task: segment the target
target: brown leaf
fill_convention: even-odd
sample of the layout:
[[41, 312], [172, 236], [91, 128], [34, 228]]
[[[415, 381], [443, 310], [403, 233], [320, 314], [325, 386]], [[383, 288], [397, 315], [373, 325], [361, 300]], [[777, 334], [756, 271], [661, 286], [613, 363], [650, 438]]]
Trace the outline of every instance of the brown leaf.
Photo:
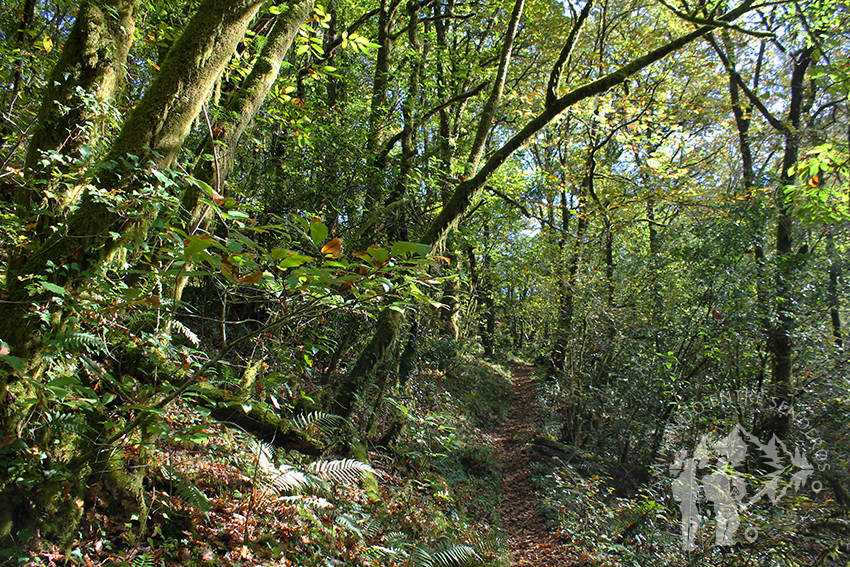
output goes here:
[[321, 252], [324, 254], [337, 254], [341, 250], [342, 244], [342, 240], [339, 238], [333, 238], [322, 247]]
[[251, 284], [256, 283], [262, 279], [264, 273], [262, 270], [258, 270], [249, 275], [238, 279], [236, 283], [246, 283]]

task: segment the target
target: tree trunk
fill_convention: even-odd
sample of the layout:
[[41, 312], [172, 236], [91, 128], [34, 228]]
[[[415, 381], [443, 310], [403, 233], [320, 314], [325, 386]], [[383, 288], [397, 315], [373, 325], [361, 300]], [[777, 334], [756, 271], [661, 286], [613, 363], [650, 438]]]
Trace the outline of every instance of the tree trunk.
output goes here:
[[[133, 40], [136, 11], [140, 0], [89, 0], [81, 6], [59, 58], [48, 79], [25, 158], [26, 185], [16, 193], [17, 214], [23, 219], [30, 218], [35, 207], [41, 214], [33, 241], [37, 245], [46, 235], [46, 229], [53, 216], [59, 216], [79, 196], [79, 192], [61, 190], [59, 184], [61, 175], [70, 172], [76, 162], [86, 161], [93, 151], [92, 147], [105, 114], [97, 107], [98, 103], [109, 104], [122, 80], [127, 54]], [[13, 255], [8, 270], [14, 275], [23, 257]]]
[[[170, 51], [157, 78], [131, 113], [104, 161], [105, 168], [96, 184], [129, 199], [135, 191], [143, 195], [151, 195], [152, 185], [148, 175], [151, 170], [169, 168], [210, 91], [261, 4], [258, 0], [205, 0]], [[127, 234], [134, 230], [143, 234], [152, 211], [145, 211], [141, 201], [133, 202], [137, 216], [131, 217], [119, 212], [87, 190], [77, 208], [68, 218], [65, 231], [55, 233], [23, 262], [17, 276], [45, 276], [49, 282], [63, 286], [107, 257], [117, 245], [111, 234]], [[20, 302], [28, 300], [28, 292], [14, 277], [7, 280], [7, 289], [13, 301], [0, 305], [0, 335], [13, 347], [12, 354], [28, 360], [31, 334]], [[51, 266], [66, 265], [68, 270], [56, 271]], [[128, 161], [128, 154], [138, 159]]]
[[[216, 123], [215, 140], [207, 136], [200, 152], [201, 157], [193, 172], [194, 177], [205, 182], [219, 193], [223, 193], [223, 185], [235, 163], [239, 142], [244, 131], [257, 114], [278, 76], [283, 61], [300, 27], [313, 9], [314, 0], [291, 0], [287, 10], [278, 16], [258, 57], [247, 76], [221, 113], [222, 119]], [[183, 199], [183, 208], [191, 213], [187, 226], [190, 231], [200, 226], [209, 215], [209, 207], [199, 202], [203, 192], [198, 188], [193, 186], [186, 189]]]
[[377, 320], [374, 334], [370, 342], [365, 348], [349, 373], [336, 387], [336, 397], [330, 410], [346, 419], [351, 413], [357, 395], [361, 393], [379, 365], [386, 357], [398, 337], [402, 321], [402, 314], [394, 309], [384, 308]]
[[[278, 76], [283, 61], [301, 25], [312, 11], [315, 0], [291, 0], [287, 11], [278, 15], [263, 48], [249, 73], [221, 113], [222, 119], [216, 123], [214, 140], [207, 135], [200, 151], [200, 158], [193, 171], [193, 176], [209, 185], [219, 194], [224, 193], [224, 184], [235, 163], [241, 138], [246, 128], [255, 118]], [[186, 233], [193, 234], [199, 229], [205, 229], [210, 221], [211, 207], [200, 200], [204, 193], [199, 186], [191, 185], [185, 189], [182, 201], [182, 209], [188, 214]], [[176, 301], [180, 300], [188, 278], [182, 275], [176, 280], [173, 297]]]
[[834, 344], [839, 351], [843, 350], [843, 335], [840, 314], [840, 300], [838, 292], [838, 283], [842, 276], [842, 259], [836, 252], [834, 237], [834, 227], [828, 227], [826, 238], [826, 248], [828, 267], [827, 303], [829, 307], [831, 324]]
[[[147, 173], [170, 166], [209, 92], [232, 55], [261, 4], [258, 0], [205, 0], [170, 51], [157, 78], [128, 118], [105, 161], [96, 187], [133, 201], [136, 210], [142, 209], [142, 215], [154, 215], [152, 210], [145, 211], [139, 196], [154, 198]], [[110, 233], [125, 234], [135, 223], [143, 238], [149, 218], [129, 218], [88, 190], [68, 219], [66, 230], [52, 235], [24, 262], [17, 276], [43, 276], [54, 285], [64, 286], [104, 260], [116, 243]], [[10, 345], [12, 354], [28, 361], [23, 373], [0, 371], [0, 391], [6, 392], [0, 403], [1, 428], [8, 434], [20, 435], [21, 421], [28, 411], [16, 407], [39, 382], [42, 364], [36, 328], [39, 322], [26, 317], [25, 307], [33, 301], [20, 279], [8, 278], [6, 283], [11, 301], [0, 304], [0, 337]], [[65, 514], [63, 531], [53, 530], [47, 535], [62, 546], [72, 536], [80, 512], [72, 495], [86, 482], [86, 474], [102, 472], [91, 468], [104, 463], [110, 448], [102, 445], [91, 446], [91, 439], [87, 450], [78, 444], [65, 452], [78, 455], [69, 469], [81, 484], [68, 490], [45, 483], [30, 501], [43, 508]], [[50, 518], [17, 516], [0, 526], [0, 533], [9, 534], [27, 530], [45, 536]], [[105, 422], [93, 409], [87, 420], [94, 424], [93, 439], [103, 439]], [[22, 501], [4, 492], [0, 502], [0, 509], [21, 509]], [[61, 322], [62, 314], [59, 309], [53, 317]], [[53, 266], [63, 266], [67, 271], [56, 271]]]

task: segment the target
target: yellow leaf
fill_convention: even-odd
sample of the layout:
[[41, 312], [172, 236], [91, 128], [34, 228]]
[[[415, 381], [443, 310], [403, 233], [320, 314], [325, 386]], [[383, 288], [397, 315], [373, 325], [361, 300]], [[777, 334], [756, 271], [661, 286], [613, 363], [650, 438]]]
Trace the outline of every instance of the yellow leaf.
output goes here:
[[227, 198], [223, 196], [214, 190], [213, 189], [212, 195], [212, 199], [215, 204], [220, 206], [226, 203], [227, 202]]

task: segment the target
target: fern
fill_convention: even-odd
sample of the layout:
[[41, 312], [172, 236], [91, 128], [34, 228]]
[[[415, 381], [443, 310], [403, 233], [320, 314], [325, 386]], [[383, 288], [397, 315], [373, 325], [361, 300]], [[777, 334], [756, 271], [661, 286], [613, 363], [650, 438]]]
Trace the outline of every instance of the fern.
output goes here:
[[433, 561], [441, 565], [449, 566], [462, 564], [468, 560], [473, 558], [478, 559], [478, 555], [474, 549], [468, 545], [458, 544], [448, 544], [443, 547], [444, 548], [432, 554]]
[[305, 430], [315, 425], [322, 429], [334, 429], [339, 426], [342, 418], [333, 414], [329, 414], [319, 411], [315, 411], [308, 413], [295, 416], [290, 420], [293, 426], [300, 430]]
[[420, 545], [414, 547], [410, 555], [415, 567], [433, 567], [434, 563], [434, 558], [428, 550], [422, 546]]
[[335, 524], [344, 530], [357, 536], [360, 540], [364, 539], [363, 531], [357, 526], [355, 520], [350, 515], [344, 514], [339, 514], [334, 519]]
[[313, 496], [295, 495], [297, 496], [281, 496], [278, 500], [282, 502], [289, 502], [295, 505], [302, 505], [308, 508], [323, 509], [332, 508], [333, 504], [324, 498]]
[[148, 554], [142, 554], [134, 558], [132, 563], [132, 567], [154, 567], [154, 564], [152, 556]]
[[69, 331], [56, 334], [51, 342], [57, 350], [62, 351], [77, 352], [84, 350], [90, 353], [97, 353], [103, 351], [105, 347], [102, 339], [90, 333], [74, 331]]
[[178, 493], [181, 498], [195, 507], [205, 514], [211, 510], [212, 504], [203, 492], [193, 484], [182, 474], [178, 471], [170, 470], [164, 467], [163, 474], [168, 481], [172, 482]]
[[77, 412], [61, 412], [53, 415], [48, 415], [48, 419], [51, 427], [57, 432], [74, 433], [80, 434], [89, 430], [90, 428], [83, 415]]
[[171, 333], [179, 333], [187, 339], [196, 347], [200, 345], [200, 339], [194, 332], [178, 320], [171, 320], [168, 324], [168, 331]]
[[361, 529], [365, 536], [369, 538], [376, 538], [379, 534], [381, 529], [381, 525], [376, 520], [372, 519], [368, 519], [362, 527]]
[[364, 478], [367, 473], [375, 473], [374, 469], [367, 464], [353, 459], [344, 459], [340, 460], [321, 460], [311, 463], [308, 468], [309, 472], [323, 479], [332, 481], [356, 483]]
[[282, 465], [278, 470], [280, 474], [272, 475], [270, 482], [279, 492], [299, 492], [311, 485], [310, 479], [302, 472], [289, 465]]

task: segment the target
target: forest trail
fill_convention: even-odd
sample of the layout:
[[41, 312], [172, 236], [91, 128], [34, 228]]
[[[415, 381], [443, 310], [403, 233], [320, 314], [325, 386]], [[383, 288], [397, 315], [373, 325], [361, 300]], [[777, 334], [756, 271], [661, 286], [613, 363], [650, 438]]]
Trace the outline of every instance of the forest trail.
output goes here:
[[503, 529], [507, 535], [511, 566], [563, 567], [574, 564], [575, 556], [564, 546], [560, 545], [550, 532], [545, 518], [540, 510], [539, 500], [534, 491], [529, 477], [531, 462], [526, 445], [536, 418], [535, 390], [531, 366], [512, 364], [513, 399], [508, 418], [490, 433], [503, 464], [502, 481], [502, 499], [500, 513]]

